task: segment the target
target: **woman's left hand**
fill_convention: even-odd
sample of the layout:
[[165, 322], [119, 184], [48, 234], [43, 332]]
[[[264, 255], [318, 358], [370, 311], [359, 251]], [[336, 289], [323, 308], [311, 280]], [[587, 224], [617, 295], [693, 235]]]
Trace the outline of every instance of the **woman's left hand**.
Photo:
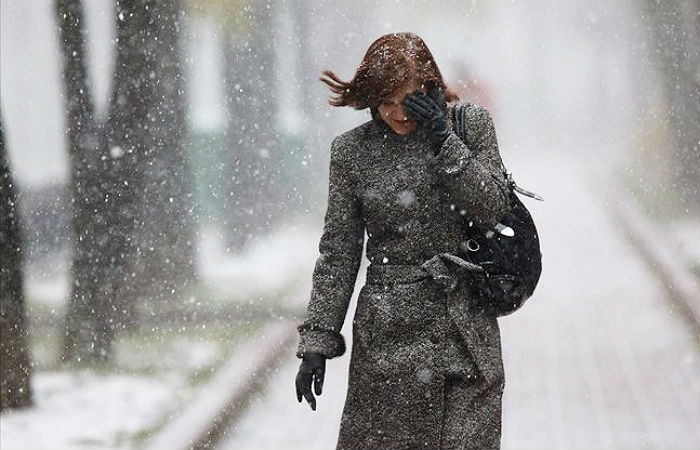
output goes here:
[[402, 103], [407, 114], [421, 126], [426, 128], [429, 139], [438, 149], [449, 135], [449, 132], [445, 110], [445, 97], [443, 91], [434, 85], [427, 94], [419, 91], [415, 91], [405, 96]]
[[302, 396], [307, 400], [312, 410], [316, 411], [316, 400], [311, 390], [312, 382], [316, 395], [321, 395], [325, 375], [326, 359], [323, 355], [313, 352], [307, 352], [304, 355], [295, 379], [296, 395], [299, 403], [302, 401]]

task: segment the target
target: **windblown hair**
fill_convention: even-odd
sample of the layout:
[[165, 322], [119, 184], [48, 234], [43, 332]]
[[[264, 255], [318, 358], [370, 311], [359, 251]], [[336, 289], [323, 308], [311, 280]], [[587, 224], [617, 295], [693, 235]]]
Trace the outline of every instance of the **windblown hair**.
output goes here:
[[319, 80], [328, 85], [334, 96], [329, 99], [331, 106], [349, 106], [359, 110], [366, 108], [375, 109], [388, 97], [407, 82], [415, 80], [424, 85], [434, 83], [442, 89], [448, 102], [459, 100], [458, 96], [446, 86], [432, 54], [423, 40], [412, 32], [397, 32], [381, 36], [371, 44], [351, 81], [347, 82], [340, 80], [331, 70], [325, 70]]

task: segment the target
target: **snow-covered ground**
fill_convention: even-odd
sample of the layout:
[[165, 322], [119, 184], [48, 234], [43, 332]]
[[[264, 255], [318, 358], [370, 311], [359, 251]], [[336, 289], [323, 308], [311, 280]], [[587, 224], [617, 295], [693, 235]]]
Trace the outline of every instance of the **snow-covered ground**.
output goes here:
[[[173, 334], [166, 331], [120, 336], [116, 344], [115, 365], [102, 370], [82, 371], [52, 369], [35, 371], [32, 380], [35, 405], [28, 409], [4, 412], [0, 416], [0, 449], [7, 450], [106, 450], [138, 448], [145, 438], [164, 424], [195, 394], [200, 382], [211, 374], [235, 348], [238, 336], [256, 332], [259, 326], [254, 323], [237, 331], [242, 325], [232, 324], [221, 329], [201, 324]], [[213, 288], [213, 299], [220, 295], [230, 301], [264, 303], [271, 296], [303, 279], [306, 283], [316, 257], [319, 232], [313, 225], [296, 223], [287, 225], [257, 241], [245, 252], [235, 255], [226, 254], [214, 228], [205, 229], [201, 234], [199, 269], [204, 282]], [[57, 321], [62, 316], [68, 292], [67, 273], [65, 269], [52, 271], [51, 277], [32, 272], [28, 277], [27, 290], [30, 301], [51, 308]], [[298, 308], [307, 302], [304, 296], [291, 299], [290, 308]], [[56, 337], [45, 337], [53, 350]], [[41, 350], [54, 358], [53, 351]], [[29, 319], [33, 310], [30, 304]]]
[[[234, 254], [227, 252], [221, 230], [212, 225], [205, 225], [197, 232], [200, 238], [197, 250], [197, 269], [200, 278], [216, 297], [223, 301], [247, 301], [259, 294], [265, 294], [289, 287], [300, 280], [300, 276], [313, 269], [313, 264], [318, 253], [319, 228], [323, 222], [314, 223], [305, 218], [280, 226], [268, 235], [255, 240], [242, 252]], [[62, 252], [54, 258], [49, 269], [38, 264], [28, 269], [25, 291], [30, 304], [40, 304], [55, 308], [62, 308], [67, 301], [69, 289], [68, 252]]]
[[163, 380], [152, 376], [127, 375], [61, 371], [36, 373], [32, 381], [32, 387], [34, 391], [35, 406], [28, 409], [4, 412], [1, 417], [0, 447], [4, 450], [96, 450], [133, 448], [133, 436], [159, 424], [163, 419], [163, 411], [171, 410], [178, 401], [179, 393], [186, 380], [178, 379]]
[[[260, 303], [259, 294], [267, 294], [305, 281], [305, 276], [313, 270], [313, 265], [318, 254], [319, 227], [322, 223], [315, 224], [302, 221], [298, 221], [278, 227], [271, 235], [255, 240], [243, 253], [232, 255], [226, 252], [221, 234], [214, 226], [202, 229], [198, 262], [198, 270], [205, 283], [215, 296], [230, 301], [236, 301], [256, 299], [256, 303]], [[304, 306], [306, 299], [299, 299], [300, 303], [293, 306]]]
[[213, 329], [201, 327], [181, 333], [143, 333], [119, 337], [115, 343], [115, 362], [108, 367], [91, 370], [52, 369], [34, 371], [32, 379], [34, 406], [25, 409], [4, 411], [0, 417], [0, 447], [4, 450], [120, 449], [135, 448], [142, 439], [161, 426], [196, 394], [197, 390], [236, 348], [242, 338], [257, 331], [260, 325], [252, 324], [243, 329]]

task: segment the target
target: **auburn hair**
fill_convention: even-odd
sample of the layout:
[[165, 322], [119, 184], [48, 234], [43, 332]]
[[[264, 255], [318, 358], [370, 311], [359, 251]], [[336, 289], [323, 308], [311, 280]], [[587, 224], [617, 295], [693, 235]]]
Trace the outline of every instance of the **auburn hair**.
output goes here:
[[376, 109], [384, 100], [406, 83], [413, 80], [425, 85], [433, 83], [442, 89], [448, 102], [460, 100], [457, 94], [447, 88], [433, 56], [424, 41], [413, 32], [396, 32], [381, 36], [370, 45], [352, 80], [347, 82], [342, 80], [330, 70], [325, 70], [319, 80], [328, 85], [334, 96], [329, 99], [331, 106], [349, 106], [359, 110], [366, 108]]

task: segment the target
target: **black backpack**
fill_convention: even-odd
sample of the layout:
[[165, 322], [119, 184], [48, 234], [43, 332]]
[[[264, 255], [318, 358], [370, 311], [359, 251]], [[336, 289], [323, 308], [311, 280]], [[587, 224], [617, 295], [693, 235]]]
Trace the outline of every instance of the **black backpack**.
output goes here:
[[[516, 185], [510, 172], [502, 165], [502, 169], [505, 180], [508, 199], [510, 206], [509, 211], [491, 228], [472, 223], [467, 216], [461, 216], [464, 234], [459, 256], [483, 269], [479, 271], [469, 271], [466, 276], [469, 287], [487, 313], [501, 316], [509, 314], [520, 308], [533, 293], [541, 275], [541, 256], [538, 233], [530, 213], [517, 196], [516, 192], [539, 200], [543, 198]], [[470, 104], [461, 104], [456, 107], [453, 123], [456, 133], [468, 146], [466, 124], [455, 118], [462, 117], [462, 109]]]

